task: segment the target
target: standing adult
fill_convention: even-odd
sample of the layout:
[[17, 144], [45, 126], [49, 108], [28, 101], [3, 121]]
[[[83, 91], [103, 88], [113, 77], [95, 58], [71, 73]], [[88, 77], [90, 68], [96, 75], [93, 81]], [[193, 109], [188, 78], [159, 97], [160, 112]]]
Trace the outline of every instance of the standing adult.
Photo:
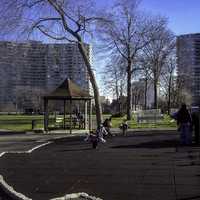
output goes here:
[[181, 144], [186, 145], [191, 145], [192, 143], [192, 121], [191, 116], [187, 108], [186, 104], [182, 104], [182, 105], [178, 112], [177, 113], [177, 117], [176, 115], [177, 120], [177, 124], [179, 127], [180, 132], [180, 136]]
[[192, 112], [192, 122], [194, 130], [195, 138], [195, 143], [198, 144], [199, 144], [199, 136], [200, 126], [199, 128], [200, 124], [200, 123], [199, 119], [200, 121], [199, 116], [199, 108], [198, 111], [196, 110]]

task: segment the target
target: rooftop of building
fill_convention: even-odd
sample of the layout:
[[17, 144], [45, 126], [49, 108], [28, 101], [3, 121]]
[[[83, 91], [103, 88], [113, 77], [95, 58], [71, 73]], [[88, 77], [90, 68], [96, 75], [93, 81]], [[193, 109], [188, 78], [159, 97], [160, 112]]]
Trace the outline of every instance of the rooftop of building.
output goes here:
[[[75, 45], [76, 47], [77, 43], [78, 42], [71, 43], [73, 42], [69, 43], [71, 42], [65, 43], [57, 42], [53, 43], [40, 41], [36, 40], [32, 40], [20, 41], [14, 41], [0, 40], [0, 44], [8, 44], [19, 45], [17, 44], [22, 45], [27, 45], [34, 44], [32, 45], [36, 44], [45, 45], [51, 46], [52, 45], [56, 46], [55, 45], [61, 46], [62, 45], [73, 46]], [[92, 46], [89, 44], [85, 43], [86, 46]]]
[[192, 33], [188, 34], [184, 34], [176, 36], [179, 38], [182, 37], [200, 37], [200, 33]]

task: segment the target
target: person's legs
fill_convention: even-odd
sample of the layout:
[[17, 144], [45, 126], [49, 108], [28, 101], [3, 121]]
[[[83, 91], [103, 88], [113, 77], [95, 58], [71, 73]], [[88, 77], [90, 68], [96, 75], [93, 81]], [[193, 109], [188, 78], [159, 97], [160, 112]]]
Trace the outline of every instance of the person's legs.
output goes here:
[[111, 132], [111, 128], [109, 126], [109, 133], [112, 138], [113, 134]]
[[125, 136], [126, 135], [126, 131], [123, 127], [123, 135]]
[[93, 140], [92, 143], [93, 150], [94, 149], [96, 149], [98, 144], [97, 140]]
[[195, 125], [194, 129], [195, 135], [195, 143], [198, 144], [199, 144], [199, 124]]
[[185, 144], [190, 145], [192, 144], [192, 132], [190, 124], [186, 124], [185, 127]]
[[187, 144], [186, 143], [186, 128], [184, 124], [181, 124], [180, 129], [180, 143], [183, 145]]
[[110, 127], [106, 127], [106, 130], [108, 134], [108, 136], [112, 136], [112, 134], [110, 130]]

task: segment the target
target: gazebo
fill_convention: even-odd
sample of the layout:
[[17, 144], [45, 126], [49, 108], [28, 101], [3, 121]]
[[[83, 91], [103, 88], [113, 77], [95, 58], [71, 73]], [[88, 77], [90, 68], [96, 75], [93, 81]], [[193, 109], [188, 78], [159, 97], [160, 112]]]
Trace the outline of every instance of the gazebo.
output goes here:
[[[57, 87], [54, 91], [44, 97], [44, 131], [48, 131], [49, 120], [48, 103], [51, 100], [59, 100], [63, 101], [64, 113], [64, 120], [63, 118], [64, 125], [64, 129], [66, 129], [66, 124], [65, 126], [66, 120], [66, 101], [68, 101], [69, 102], [70, 126], [69, 125], [70, 131], [70, 135], [72, 132], [72, 102], [75, 101], [84, 101], [84, 119], [85, 129], [88, 129], [88, 127], [90, 131], [92, 127], [92, 121], [91, 117], [92, 113], [92, 106], [91, 101], [93, 97], [86, 91], [82, 89], [76, 84], [72, 82], [68, 77], [67, 79], [65, 79], [61, 85]], [[88, 111], [89, 113], [89, 120], [88, 117]], [[88, 102], [89, 104], [89, 110], [88, 107]]]

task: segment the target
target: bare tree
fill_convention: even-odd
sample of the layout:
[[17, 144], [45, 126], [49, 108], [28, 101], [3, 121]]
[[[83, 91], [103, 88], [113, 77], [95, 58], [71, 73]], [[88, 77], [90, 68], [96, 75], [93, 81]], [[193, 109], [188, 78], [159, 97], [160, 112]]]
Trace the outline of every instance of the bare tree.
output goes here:
[[133, 95], [133, 103], [132, 101], [134, 108], [135, 112], [137, 110], [137, 106], [142, 106], [143, 104], [144, 97], [143, 99], [144, 93], [144, 84], [143, 84], [144, 82], [140, 80], [141, 81], [137, 81], [133, 83], [132, 91]]
[[144, 100], [144, 107], [143, 107], [146, 111], [147, 107], [147, 94], [150, 84], [152, 81], [152, 76], [150, 68], [150, 63], [148, 57], [143, 54], [142, 53], [139, 57], [139, 64], [141, 69], [141, 73], [140, 75], [144, 83], [144, 96], [143, 94]]
[[148, 109], [147, 108], [147, 93], [150, 85], [151, 79], [151, 74], [149, 72], [148, 68], [144, 68], [143, 72], [144, 76], [144, 110]]
[[118, 106], [118, 110], [117, 112], [121, 113], [121, 106], [120, 97], [121, 95], [122, 97], [125, 84], [125, 76], [126, 72], [124, 70], [124, 60], [120, 58], [115, 55], [113, 55], [110, 60], [110, 64], [107, 64], [103, 70], [102, 73], [103, 76], [102, 77], [104, 85], [104, 89], [107, 94], [110, 92], [116, 99], [117, 101]]
[[158, 86], [161, 73], [165, 62], [169, 54], [170, 54], [174, 47], [174, 36], [172, 32], [167, 28], [167, 22], [165, 18], [161, 17], [157, 17], [154, 21], [157, 25], [154, 26], [160, 27], [155, 31], [149, 32], [149, 37], [153, 39], [144, 47], [143, 51], [145, 55], [148, 59], [150, 63], [150, 67], [149, 69], [151, 72], [153, 80], [154, 90], [154, 108], [157, 108], [157, 103], [158, 93], [157, 95], [158, 90]]
[[170, 114], [170, 110], [172, 101], [172, 95], [175, 88], [175, 73], [176, 63], [175, 50], [174, 52], [172, 48], [172, 52], [166, 60], [163, 71], [161, 75], [161, 80], [163, 88], [164, 93], [165, 92], [167, 99], [167, 108], [168, 114]]
[[175, 104], [178, 108], [182, 103], [187, 103], [189, 106], [192, 102], [192, 97], [190, 92], [191, 91], [187, 89], [189, 88], [185, 88], [185, 85], [187, 85], [187, 81], [186, 81], [185, 77], [181, 76], [178, 76], [176, 80], [176, 85], [175, 90], [173, 94]]
[[98, 17], [94, 15], [95, 12], [90, 12], [92, 8], [92, 1], [87, 0], [83, 1], [79, 0], [74, 1], [72, 0], [8, 0], [3, 0], [0, 2], [1, 14], [1, 19], [0, 25], [2, 26], [1, 29], [5, 30], [3, 34], [7, 34], [11, 30], [13, 32], [14, 28], [19, 34], [19, 30], [25, 34], [30, 37], [32, 36], [39, 35], [39, 37], [45, 36], [51, 40], [66, 42], [72, 42], [77, 43], [80, 52], [86, 65], [87, 69], [93, 89], [94, 93], [96, 113], [97, 122], [98, 126], [102, 121], [102, 115], [101, 106], [99, 98], [99, 91], [88, 53], [87, 52], [87, 47], [84, 41], [85, 36], [89, 37], [93, 28], [93, 24], [98, 20], [103, 20], [103, 18]]
[[138, 54], [145, 45], [149, 43], [149, 37], [146, 37], [146, 33], [155, 29], [154, 24], [146, 17], [145, 17], [144, 13], [140, 13], [137, 8], [138, 6], [138, 0], [121, 0], [123, 1], [118, 1], [117, 5], [112, 9], [112, 14], [107, 15], [112, 23], [106, 24], [101, 24], [101, 32], [103, 32], [103, 38], [107, 43], [111, 50], [117, 51], [119, 55], [126, 61], [125, 68], [127, 79], [127, 120], [131, 120], [132, 100], [132, 79], [133, 75], [138, 68], [136, 64], [136, 59]]

